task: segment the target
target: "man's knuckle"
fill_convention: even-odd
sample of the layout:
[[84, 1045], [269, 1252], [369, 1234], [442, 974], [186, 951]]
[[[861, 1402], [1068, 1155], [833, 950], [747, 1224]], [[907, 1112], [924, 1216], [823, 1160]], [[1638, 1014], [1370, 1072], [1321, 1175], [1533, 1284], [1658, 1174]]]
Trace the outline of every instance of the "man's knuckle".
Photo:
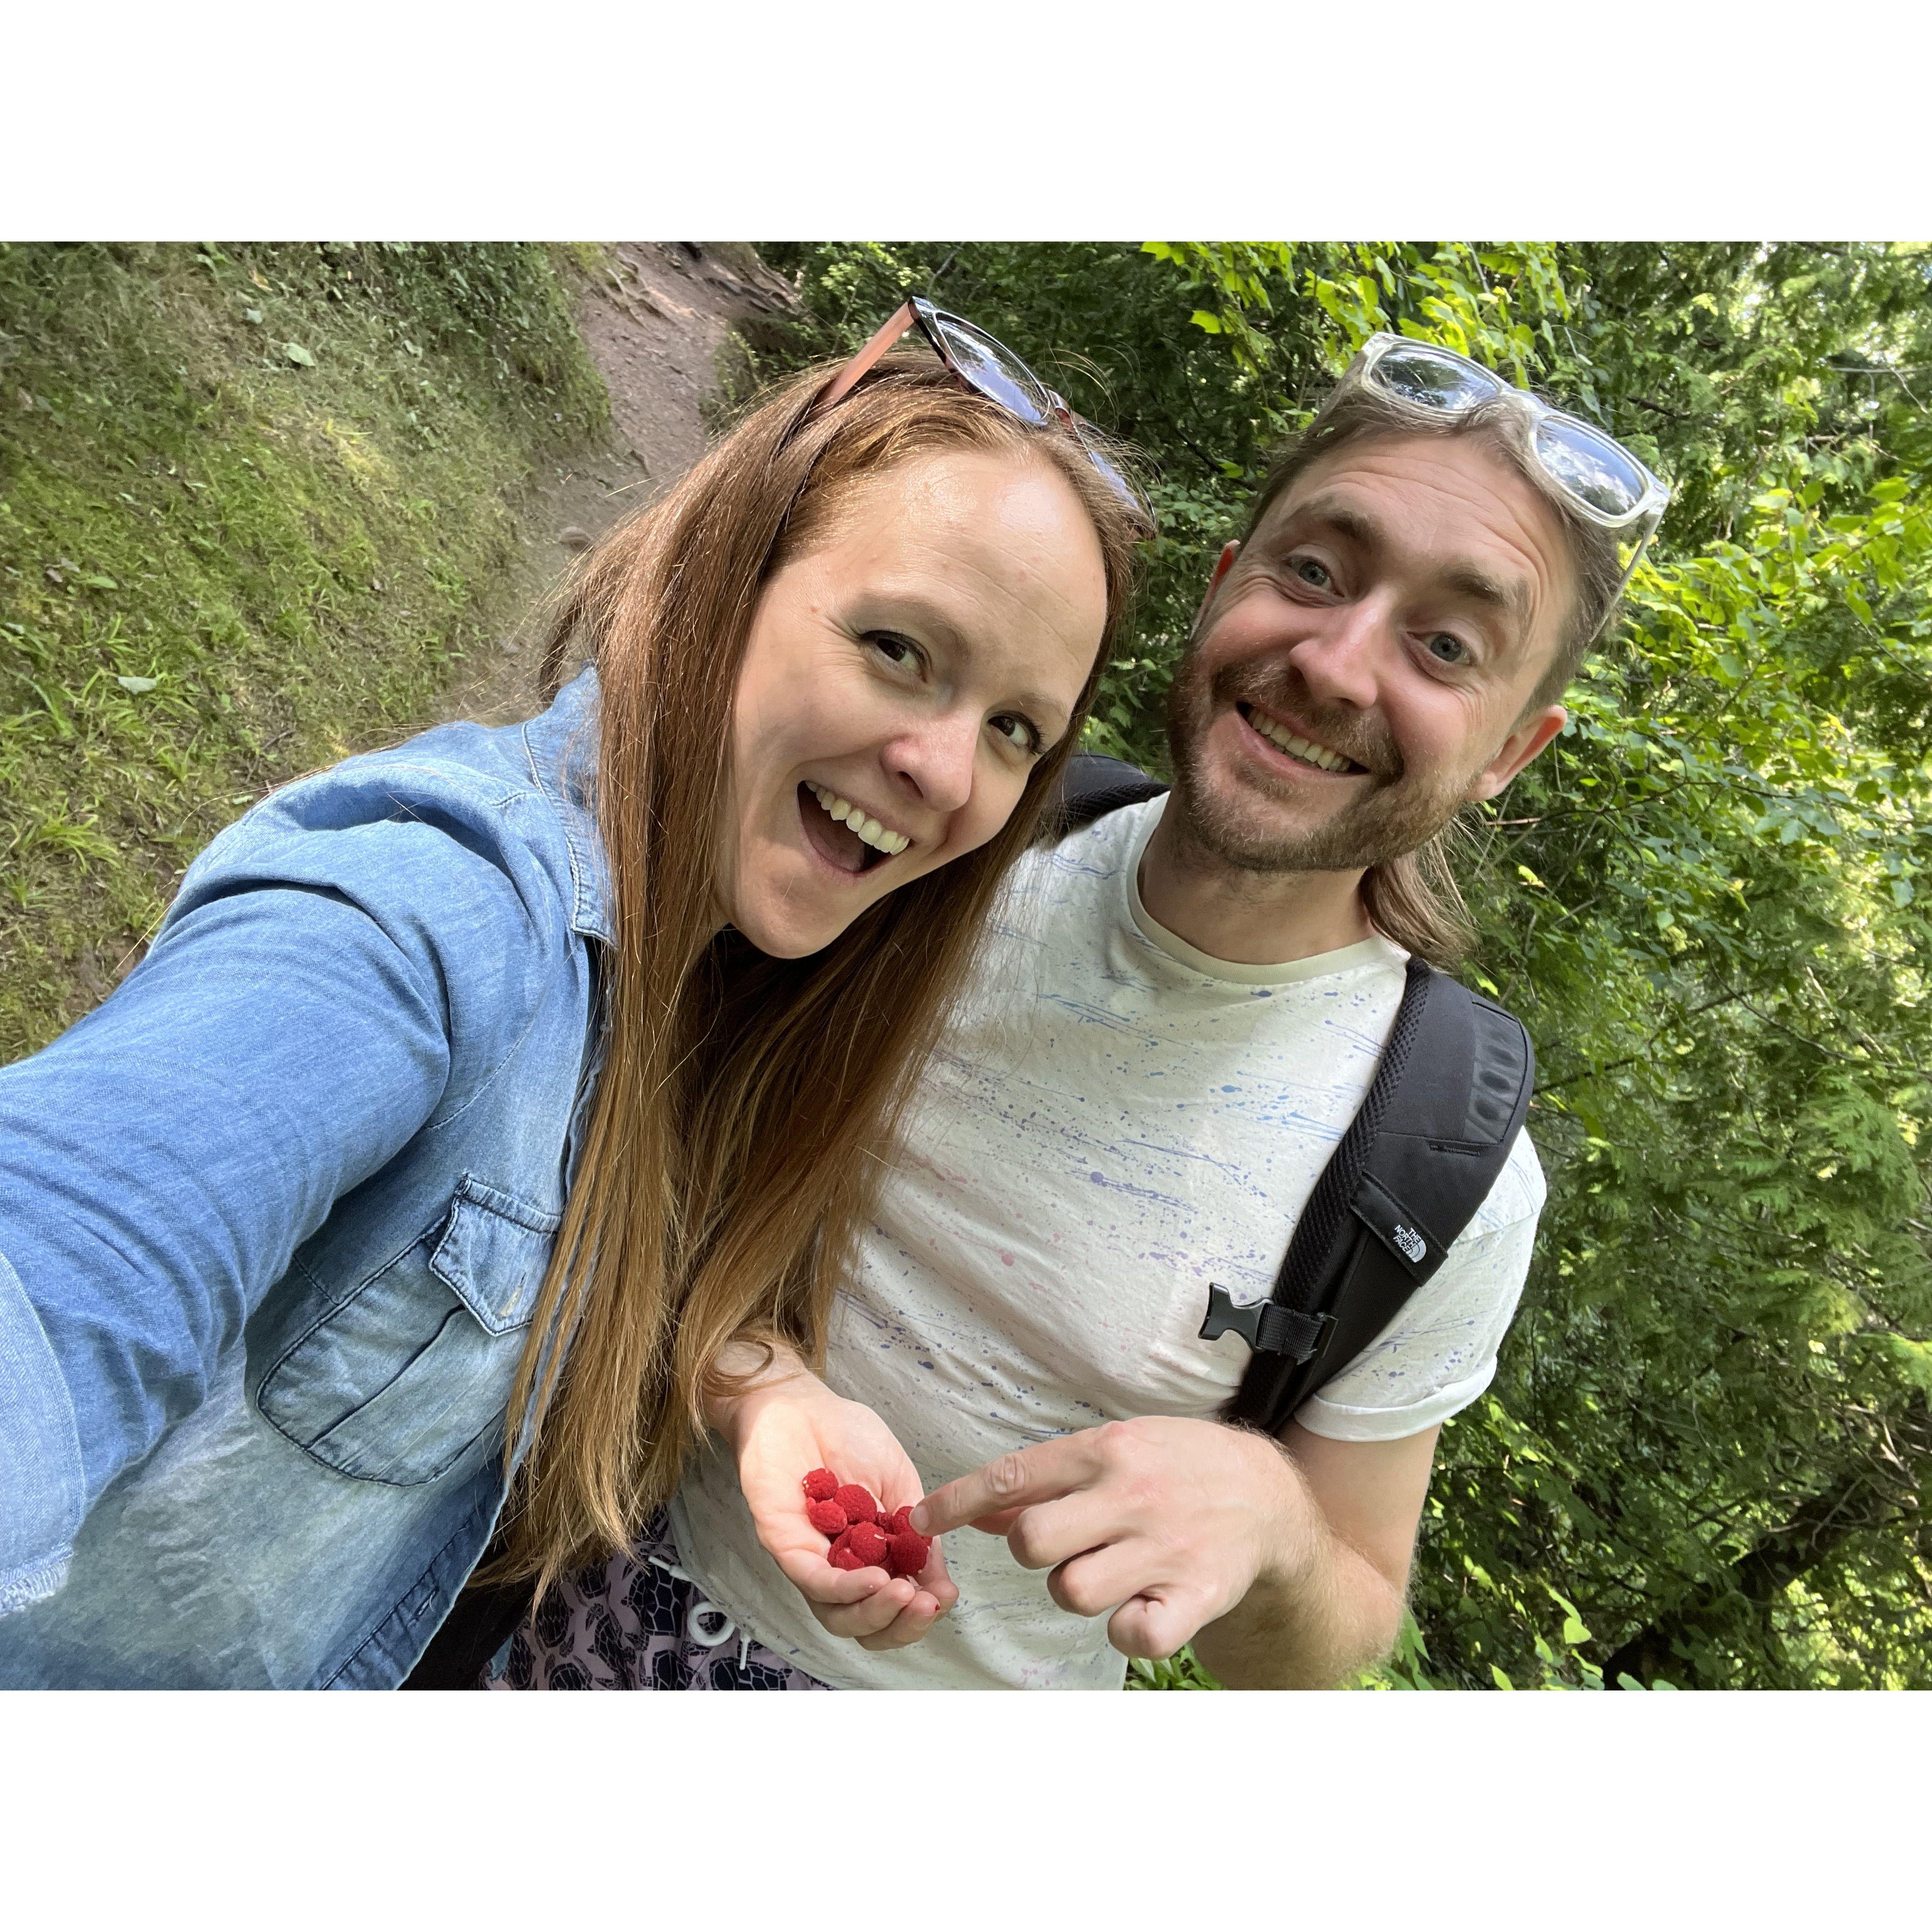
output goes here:
[[1050, 1587], [1050, 1592], [1060, 1607], [1073, 1615], [1084, 1618], [1094, 1616], [1109, 1606], [1100, 1596], [1096, 1587], [1076, 1573], [1055, 1577]]
[[1009, 1450], [987, 1466], [986, 1479], [988, 1489], [997, 1497], [1009, 1497], [1019, 1493], [1025, 1486], [1028, 1478], [1027, 1466], [1021, 1452]]
[[1013, 1558], [1024, 1568], [1045, 1568], [1040, 1528], [1029, 1514], [1022, 1514], [1009, 1529], [1007, 1540]]

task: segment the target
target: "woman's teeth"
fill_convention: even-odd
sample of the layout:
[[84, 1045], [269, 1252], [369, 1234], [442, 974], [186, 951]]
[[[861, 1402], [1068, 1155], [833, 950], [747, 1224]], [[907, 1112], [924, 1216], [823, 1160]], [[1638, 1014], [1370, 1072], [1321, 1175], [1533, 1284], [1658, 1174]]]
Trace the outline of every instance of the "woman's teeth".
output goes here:
[[1355, 769], [1352, 761], [1331, 751], [1291, 733], [1258, 711], [1244, 706], [1244, 716], [1257, 732], [1289, 755], [1330, 772], [1346, 772]]
[[826, 787], [808, 781], [807, 788], [833, 820], [844, 824], [864, 842], [889, 856], [904, 851], [911, 842], [905, 836], [886, 830], [878, 821]]

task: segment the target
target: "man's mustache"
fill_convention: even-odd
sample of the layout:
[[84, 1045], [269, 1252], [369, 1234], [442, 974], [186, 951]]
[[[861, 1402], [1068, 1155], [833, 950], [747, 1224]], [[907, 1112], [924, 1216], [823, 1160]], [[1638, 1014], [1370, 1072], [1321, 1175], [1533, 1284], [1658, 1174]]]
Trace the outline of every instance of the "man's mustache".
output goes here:
[[1387, 783], [1401, 778], [1406, 763], [1390, 736], [1373, 715], [1320, 704], [1312, 699], [1303, 676], [1292, 665], [1277, 660], [1270, 664], [1226, 664], [1215, 672], [1210, 684], [1210, 697], [1217, 705], [1247, 703], [1288, 713], [1306, 727], [1310, 737], [1348, 758]]

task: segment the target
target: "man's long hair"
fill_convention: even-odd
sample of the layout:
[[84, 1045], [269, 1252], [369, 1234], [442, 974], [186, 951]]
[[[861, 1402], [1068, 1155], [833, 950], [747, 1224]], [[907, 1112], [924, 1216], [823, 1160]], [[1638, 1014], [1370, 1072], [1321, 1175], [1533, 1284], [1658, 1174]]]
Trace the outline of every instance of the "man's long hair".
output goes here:
[[[1073, 748], [1127, 600], [1136, 550], [1124, 510], [1070, 438], [1024, 424], [926, 362], [891, 358], [836, 407], [814, 416], [810, 405], [829, 371], [811, 370], [755, 408], [662, 501], [620, 526], [580, 560], [557, 609], [544, 659], [547, 696], [570, 645], [588, 646], [600, 678], [594, 798], [613, 895], [616, 943], [601, 957], [603, 1061], [555, 1250], [511, 1396], [511, 1454], [524, 1428], [497, 1580], [534, 1579], [538, 1592], [563, 1569], [627, 1544], [674, 1488], [702, 1429], [704, 1399], [730, 1386], [716, 1365], [734, 1338], [786, 1343], [818, 1360], [832, 1293], [868, 1209], [895, 1117], [968, 969], [997, 890]], [[714, 832], [728, 806], [732, 705], [760, 587], [826, 532], [850, 486], [916, 456], [947, 450], [1010, 454], [1051, 462], [1079, 495], [1099, 537], [1106, 572], [1107, 625], [1069, 731], [1032, 769], [1018, 808], [987, 844], [869, 907], [833, 944], [809, 958], [774, 959], [716, 926]]]

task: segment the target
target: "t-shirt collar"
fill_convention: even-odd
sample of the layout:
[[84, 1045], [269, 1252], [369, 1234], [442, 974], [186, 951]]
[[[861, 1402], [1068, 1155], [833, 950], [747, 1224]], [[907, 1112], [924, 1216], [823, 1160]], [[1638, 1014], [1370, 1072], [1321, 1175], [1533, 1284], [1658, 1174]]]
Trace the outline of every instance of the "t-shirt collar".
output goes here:
[[1402, 966], [1408, 955], [1379, 934], [1344, 947], [1287, 962], [1259, 964], [1222, 961], [1201, 951], [1154, 920], [1144, 907], [1138, 888], [1138, 872], [1145, 848], [1172, 794], [1164, 794], [1149, 803], [1136, 830], [1122, 872], [1128, 919], [1145, 940], [1180, 964], [1210, 978], [1246, 986], [1276, 986], [1294, 983], [1378, 964]]

